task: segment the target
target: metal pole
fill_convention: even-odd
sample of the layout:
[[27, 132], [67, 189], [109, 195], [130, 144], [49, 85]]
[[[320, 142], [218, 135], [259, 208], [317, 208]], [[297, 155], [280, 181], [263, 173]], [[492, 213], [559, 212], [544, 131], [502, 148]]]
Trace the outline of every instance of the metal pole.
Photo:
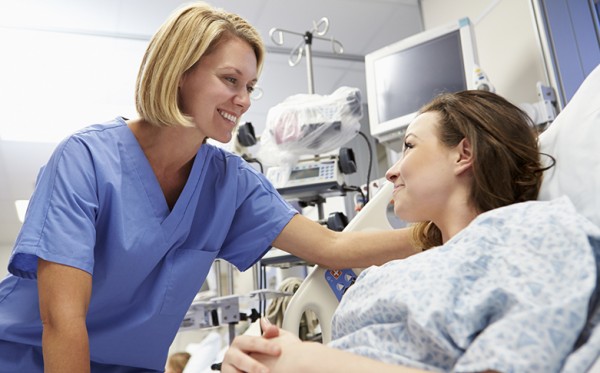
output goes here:
[[228, 332], [229, 339], [228, 341], [230, 346], [233, 341], [236, 335], [235, 326], [235, 324], [231, 323], [228, 326]]
[[312, 33], [307, 32], [304, 34], [305, 46], [306, 58], [307, 66], [308, 88], [308, 94], [315, 94], [314, 85], [313, 73], [312, 62], [312, 52], [311, 48], [312, 42]]
[[224, 296], [223, 287], [221, 283], [221, 269], [220, 262], [222, 262], [218, 259], [213, 262], [214, 270], [215, 270], [216, 282], [217, 287], [216, 291], [219, 297]]
[[[324, 201], [318, 200], [320, 201], [317, 201], [318, 214], [318, 218], [319, 220], [323, 220], [324, 218], [324, 210], [323, 205]], [[320, 196], [319, 199], [321, 198]]]
[[233, 270], [233, 266], [231, 263], [227, 262], [227, 270], [228, 290], [228, 295], [233, 295], [234, 293], [234, 287]]
[[252, 268], [253, 274], [253, 276], [254, 290], [258, 290], [261, 289], [261, 285], [260, 276], [261, 267], [260, 260], [258, 262], [254, 264]]

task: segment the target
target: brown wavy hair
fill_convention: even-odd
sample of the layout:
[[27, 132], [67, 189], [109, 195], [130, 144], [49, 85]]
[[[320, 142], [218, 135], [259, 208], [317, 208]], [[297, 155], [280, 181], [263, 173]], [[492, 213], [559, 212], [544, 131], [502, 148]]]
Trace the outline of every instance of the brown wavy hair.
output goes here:
[[[472, 169], [473, 177], [470, 200], [479, 213], [512, 204], [536, 199], [541, 185], [543, 173], [548, 167], [543, 167], [541, 163], [536, 129], [528, 115], [523, 111], [499, 95], [490, 92], [478, 90], [470, 90], [456, 93], [441, 94], [420, 109], [418, 113], [437, 112], [440, 118], [438, 126], [440, 141], [448, 147], [456, 147], [463, 138], [467, 138], [473, 148], [473, 162]], [[442, 236], [438, 227], [431, 221], [416, 223], [413, 227], [413, 237], [415, 246], [424, 250], [442, 244]]]

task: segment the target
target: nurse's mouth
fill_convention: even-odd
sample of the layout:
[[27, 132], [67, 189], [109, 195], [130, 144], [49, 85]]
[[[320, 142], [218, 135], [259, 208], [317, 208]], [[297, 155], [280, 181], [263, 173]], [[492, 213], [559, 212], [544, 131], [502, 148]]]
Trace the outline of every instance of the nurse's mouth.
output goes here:
[[238, 117], [235, 116], [226, 112], [219, 110], [218, 109], [219, 114], [224, 118], [228, 120], [233, 123], [237, 123]]

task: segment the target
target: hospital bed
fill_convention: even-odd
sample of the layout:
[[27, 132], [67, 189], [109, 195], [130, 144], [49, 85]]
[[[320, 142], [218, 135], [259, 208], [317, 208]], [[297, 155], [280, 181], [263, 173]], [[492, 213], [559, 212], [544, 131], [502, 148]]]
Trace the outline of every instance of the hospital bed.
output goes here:
[[[541, 152], [552, 155], [556, 160], [556, 165], [546, 172], [539, 199], [548, 200], [564, 195], [569, 197], [579, 212], [600, 227], [600, 152], [597, 148], [600, 144], [600, 80], [600, 65], [589, 75], [566, 107], [540, 137]], [[293, 333], [298, 333], [298, 327], [302, 314], [309, 309], [315, 312], [320, 322], [323, 343], [331, 341], [331, 324], [332, 316], [339, 302], [335, 292], [335, 286], [342, 288], [344, 276], [350, 278], [352, 273], [332, 273], [327, 269], [316, 266], [301, 285], [288, 305], [283, 322], [283, 328]], [[387, 182], [369, 203], [356, 216], [344, 230], [349, 231], [392, 229], [386, 215], [387, 206], [391, 199], [393, 186]], [[600, 373], [600, 327], [596, 327], [585, 347], [596, 355], [596, 363], [587, 371]], [[339, 276], [343, 279], [332, 287], [331, 275]], [[353, 271], [356, 276], [361, 272], [356, 267]]]
[[[566, 194], [580, 212], [598, 226], [600, 226], [600, 152], [598, 148], [600, 141], [600, 67], [591, 72], [569, 103], [540, 137], [541, 152], [552, 155], [556, 160], [556, 165], [546, 172], [539, 198], [546, 201]], [[291, 300], [286, 311], [283, 322], [283, 328], [297, 335], [303, 312], [308, 309], [314, 311], [319, 319], [324, 344], [331, 340], [331, 322], [332, 316], [339, 303], [326, 278], [327, 269], [316, 266], [304, 281]], [[357, 215], [344, 230], [349, 231], [393, 229], [387, 218], [387, 206], [391, 199], [392, 187], [391, 183], [386, 183], [364, 208]], [[221, 338], [214, 334], [193, 348], [197, 353], [191, 350], [192, 358], [183, 373], [210, 373], [210, 364], [222, 360], [226, 348], [222, 348]], [[578, 350], [586, 349], [595, 356], [595, 363], [590, 364], [587, 372], [600, 373], [600, 327], [596, 326], [587, 343]], [[258, 323], [253, 323], [245, 334], [260, 335]], [[600, 319], [600, 309], [595, 309], [595, 319]], [[355, 275], [359, 274], [361, 269], [353, 268]]]

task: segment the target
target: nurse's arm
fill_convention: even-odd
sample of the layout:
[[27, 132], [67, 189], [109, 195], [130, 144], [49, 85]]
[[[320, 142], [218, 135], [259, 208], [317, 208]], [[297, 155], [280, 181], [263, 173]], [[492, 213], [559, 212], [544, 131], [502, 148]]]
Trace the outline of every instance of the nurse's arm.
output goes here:
[[273, 242], [273, 246], [299, 257], [327, 268], [335, 269], [359, 267], [363, 268], [372, 265], [379, 265], [394, 259], [405, 258], [417, 252], [411, 244], [411, 232], [409, 228], [392, 230], [345, 232], [335, 232], [297, 213]]
[[42, 343], [45, 373], [62, 372], [90, 372], [89, 342], [86, 325], [86, 316], [90, 300], [92, 285], [91, 275], [79, 269], [38, 259], [38, 286], [40, 311], [43, 327]]

